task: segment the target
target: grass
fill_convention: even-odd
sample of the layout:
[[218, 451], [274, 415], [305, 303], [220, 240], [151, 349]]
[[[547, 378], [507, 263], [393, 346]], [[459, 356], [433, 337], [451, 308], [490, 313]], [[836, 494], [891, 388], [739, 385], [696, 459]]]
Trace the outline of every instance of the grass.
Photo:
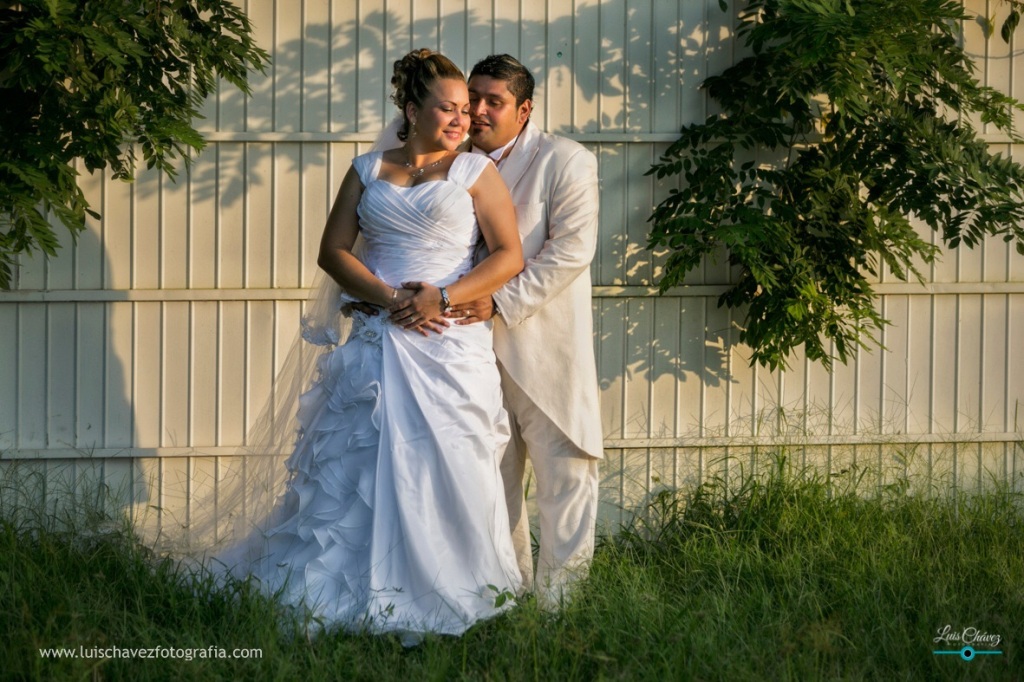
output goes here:
[[[629, 527], [599, 543], [590, 575], [574, 601], [557, 614], [544, 613], [529, 598], [505, 616], [477, 626], [461, 638], [431, 637], [414, 649], [404, 649], [396, 638], [329, 634], [312, 639], [288, 636], [290, 617], [278, 605], [238, 583], [221, 589], [155, 556], [133, 538], [130, 528], [97, 514], [77, 514], [59, 525], [47, 516], [0, 514], [0, 676], [15, 679], [187, 679], [502, 680], [1019, 679], [1024, 668], [1018, 647], [1024, 639], [1024, 516], [1020, 494], [1000, 487], [968, 496], [942, 491], [911, 495], [908, 483], [868, 492], [853, 478], [826, 479], [811, 472], [792, 470], [783, 456], [775, 456], [761, 474], [744, 476], [736, 486], [713, 480], [693, 490], [658, 494]], [[262, 648], [260, 659], [43, 659], [40, 647], [85, 647]], [[936, 633], [947, 624], [958, 633], [969, 627], [1000, 636], [999, 655], [978, 656], [971, 661], [931, 652], [961, 648], [961, 643], [935, 644]]]

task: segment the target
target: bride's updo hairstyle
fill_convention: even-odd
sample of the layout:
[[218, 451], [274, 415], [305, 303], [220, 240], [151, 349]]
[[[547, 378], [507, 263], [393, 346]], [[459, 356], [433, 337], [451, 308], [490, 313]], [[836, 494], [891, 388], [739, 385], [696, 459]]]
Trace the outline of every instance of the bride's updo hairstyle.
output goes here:
[[449, 59], [443, 55], [422, 47], [409, 53], [401, 59], [395, 61], [393, 75], [390, 81], [394, 89], [391, 99], [403, 114], [403, 125], [396, 135], [403, 142], [409, 138], [410, 124], [406, 110], [406, 105], [411, 102], [419, 109], [430, 94], [430, 87], [439, 79], [457, 79], [465, 82], [465, 77], [461, 70]]

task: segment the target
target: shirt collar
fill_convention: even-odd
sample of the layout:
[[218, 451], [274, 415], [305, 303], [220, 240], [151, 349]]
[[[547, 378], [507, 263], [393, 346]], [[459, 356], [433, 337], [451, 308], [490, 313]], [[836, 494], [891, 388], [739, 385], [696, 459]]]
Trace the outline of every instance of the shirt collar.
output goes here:
[[514, 145], [522, 133], [518, 134], [506, 144], [488, 153], [473, 144], [471, 152], [488, 156], [497, 164], [501, 161], [505, 151]]

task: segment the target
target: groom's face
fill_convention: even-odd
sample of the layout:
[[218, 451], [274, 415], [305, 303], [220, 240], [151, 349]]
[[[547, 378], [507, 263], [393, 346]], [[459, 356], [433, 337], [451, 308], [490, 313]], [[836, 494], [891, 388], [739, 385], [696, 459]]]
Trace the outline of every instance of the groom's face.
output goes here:
[[483, 75], [473, 75], [468, 82], [471, 121], [469, 135], [474, 145], [486, 152], [490, 152], [507, 144], [519, 133], [529, 117], [533, 102], [526, 100], [517, 107], [515, 96], [508, 89], [506, 81]]

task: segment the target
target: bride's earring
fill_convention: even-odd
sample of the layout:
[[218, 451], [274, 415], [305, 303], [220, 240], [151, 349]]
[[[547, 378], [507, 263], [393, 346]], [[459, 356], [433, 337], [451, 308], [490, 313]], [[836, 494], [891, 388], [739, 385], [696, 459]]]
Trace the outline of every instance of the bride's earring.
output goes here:
[[415, 137], [417, 133], [416, 124], [414, 120], [411, 124], [411, 128], [409, 137], [410, 139]]

